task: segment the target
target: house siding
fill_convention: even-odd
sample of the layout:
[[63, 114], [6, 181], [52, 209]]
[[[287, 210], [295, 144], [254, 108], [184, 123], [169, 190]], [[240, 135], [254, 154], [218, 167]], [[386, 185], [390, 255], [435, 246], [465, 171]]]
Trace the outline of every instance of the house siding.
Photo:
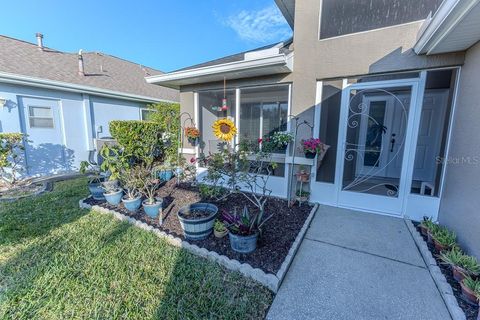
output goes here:
[[[63, 144], [49, 147], [56, 150], [64, 148], [67, 165], [65, 170], [77, 170], [81, 161], [88, 159], [89, 151], [93, 149], [93, 138], [109, 136], [108, 123], [112, 120], [133, 120], [140, 119], [140, 109], [146, 107], [146, 104], [116, 99], [91, 96], [85, 94], [17, 85], [0, 83], [0, 97], [7, 99], [6, 106], [0, 110], [0, 132], [26, 132], [25, 106], [22, 103], [23, 99], [35, 100], [53, 100], [58, 102], [60, 113], [60, 122], [55, 126], [60, 126]], [[57, 169], [58, 163], [44, 163], [43, 167], [31, 168], [30, 174], [45, 174]], [[42, 144], [41, 140], [33, 134], [30, 139]], [[98, 126], [102, 126], [103, 132], [96, 135]], [[43, 144], [43, 152], [46, 152], [47, 144]]]
[[480, 192], [480, 137], [478, 133], [478, 111], [480, 96], [478, 84], [480, 80], [480, 43], [478, 43], [467, 51], [464, 66], [461, 71], [454, 122], [452, 129], [451, 142], [448, 158], [450, 162], [447, 167], [442, 198], [440, 207], [439, 222], [456, 232], [460, 243], [465, 250], [480, 259], [480, 200], [479, 196]]

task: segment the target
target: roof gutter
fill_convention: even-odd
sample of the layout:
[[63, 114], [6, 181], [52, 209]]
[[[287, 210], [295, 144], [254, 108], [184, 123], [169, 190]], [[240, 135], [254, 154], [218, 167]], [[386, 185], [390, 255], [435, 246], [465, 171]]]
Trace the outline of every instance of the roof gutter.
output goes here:
[[86, 86], [63, 82], [26, 76], [22, 75], [0, 72], [0, 82], [3, 83], [15, 84], [38, 87], [48, 89], [59, 90], [71, 92], [91, 94], [104, 97], [117, 98], [133, 101], [145, 102], [152, 103], [163, 102], [176, 103], [176, 101], [169, 100], [132, 94], [116, 91], [105, 89], [101, 89], [94, 87]]
[[424, 23], [428, 24], [423, 28], [413, 49], [418, 54], [430, 54], [437, 46], [462, 20], [480, 1], [480, 0], [444, 0], [433, 17]]
[[198, 77], [222, 74], [228, 72], [239, 72], [252, 69], [279, 66], [286, 66], [288, 62], [287, 56], [283, 54], [279, 54], [271, 56], [249, 60], [245, 60], [210, 66], [169, 73], [147, 77], [146, 78], [147, 83], [154, 84], [161, 84], [165, 82], [189, 79]]

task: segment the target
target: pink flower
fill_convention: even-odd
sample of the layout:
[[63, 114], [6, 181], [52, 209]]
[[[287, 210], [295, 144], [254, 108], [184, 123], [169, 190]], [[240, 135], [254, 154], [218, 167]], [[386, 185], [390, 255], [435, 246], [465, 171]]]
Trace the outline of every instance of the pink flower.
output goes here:
[[262, 143], [263, 139], [261, 138], [259, 138], [258, 141], [259, 144]]
[[191, 162], [192, 164], [196, 162], [197, 159], [195, 158], [191, 158], [190, 160], [190, 164]]

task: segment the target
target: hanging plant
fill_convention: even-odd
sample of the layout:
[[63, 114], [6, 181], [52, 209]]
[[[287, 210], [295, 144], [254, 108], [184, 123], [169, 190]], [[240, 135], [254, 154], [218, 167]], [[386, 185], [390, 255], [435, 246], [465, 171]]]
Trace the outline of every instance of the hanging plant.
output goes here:
[[193, 145], [194, 145], [197, 143], [200, 136], [200, 131], [195, 127], [186, 127], [185, 130], [185, 135], [190, 143]]
[[326, 150], [326, 146], [320, 139], [310, 138], [311, 139], [302, 140], [301, 143], [302, 148], [306, 158], [313, 159], [316, 155], [321, 153], [325, 151]]
[[215, 135], [218, 139], [222, 140], [227, 142], [232, 140], [235, 136], [237, 132], [237, 129], [234, 124], [230, 119], [224, 118], [215, 121], [212, 127]]

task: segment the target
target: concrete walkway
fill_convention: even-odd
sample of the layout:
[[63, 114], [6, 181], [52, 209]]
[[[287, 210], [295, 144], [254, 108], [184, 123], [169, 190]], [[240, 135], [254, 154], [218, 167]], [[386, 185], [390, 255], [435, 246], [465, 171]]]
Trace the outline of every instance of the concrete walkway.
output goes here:
[[401, 219], [324, 206], [321, 205], [276, 297], [266, 319], [430, 319], [434, 320], [451, 319], [445, 304], [403, 220]]

